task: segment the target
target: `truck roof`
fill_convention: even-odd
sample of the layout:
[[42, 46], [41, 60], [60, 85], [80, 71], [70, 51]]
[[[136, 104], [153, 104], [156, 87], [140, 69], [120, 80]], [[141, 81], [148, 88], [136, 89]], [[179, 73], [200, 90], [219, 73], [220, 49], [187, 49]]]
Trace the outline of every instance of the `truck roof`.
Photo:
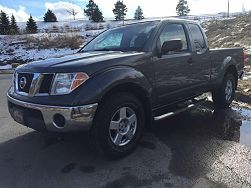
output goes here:
[[180, 22], [185, 23], [183, 22], [189, 23], [193, 23], [198, 24], [198, 22], [193, 20], [184, 19], [169, 17], [171, 18], [156, 19], [146, 20], [128, 23], [123, 25], [117, 26], [120, 27], [129, 26], [131, 25], [144, 23], [157, 22], [167, 22], [171, 21]]

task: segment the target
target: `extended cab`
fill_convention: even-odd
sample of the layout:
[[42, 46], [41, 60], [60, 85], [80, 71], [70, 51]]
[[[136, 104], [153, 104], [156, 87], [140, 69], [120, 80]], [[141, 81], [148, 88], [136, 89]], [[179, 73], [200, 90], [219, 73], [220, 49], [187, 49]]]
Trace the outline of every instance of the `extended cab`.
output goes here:
[[224, 49], [209, 49], [206, 36], [202, 28], [195, 22], [184, 20], [168, 19], [170, 20], [144, 22], [111, 29], [102, 33], [88, 43], [74, 55], [48, 59], [27, 64], [16, 69], [11, 86], [7, 94], [9, 111], [12, 116], [17, 122], [37, 130], [48, 132], [89, 131], [90, 137], [97, 148], [106, 155], [113, 157], [123, 156], [133, 150], [137, 145], [145, 127], [150, 125], [153, 120], [157, 120], [168, 116], [175, 105], [192, 99], [206, 92], [212, 92], [213, 100], [216, 107], [227, 108], [233, 101], [238, 80], [242, 75], [242, 70], [244, 66], [244, 54], [242, 48]]

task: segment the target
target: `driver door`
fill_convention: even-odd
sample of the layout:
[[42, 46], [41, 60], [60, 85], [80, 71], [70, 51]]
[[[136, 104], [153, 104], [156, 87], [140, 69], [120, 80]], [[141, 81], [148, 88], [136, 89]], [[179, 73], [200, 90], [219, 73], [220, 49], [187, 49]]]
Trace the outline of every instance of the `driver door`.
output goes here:
[[188, 42], [188, 38], [187, 33], [183, 24], [179, 23], [169, 23], [165, 25], [165, 26], [159, 36], [157, 43], [158, 48], [160, 49], [165, 41], [168, 41], [178, 39], [182, 41], [182, 49], [178, 51], [172, 52], [171, 51], [166, 54], [161, 54], [161, 57], [154, 57], [155, 77], [155, 84], [158, 96], [159, 104], [164, 105], [184, 98], [190, 94], [185, 91], [194, 84], [192, 77], [192, 73], [190, 70], [190, 62], [192, 59], [192, 54], [189, 47]]

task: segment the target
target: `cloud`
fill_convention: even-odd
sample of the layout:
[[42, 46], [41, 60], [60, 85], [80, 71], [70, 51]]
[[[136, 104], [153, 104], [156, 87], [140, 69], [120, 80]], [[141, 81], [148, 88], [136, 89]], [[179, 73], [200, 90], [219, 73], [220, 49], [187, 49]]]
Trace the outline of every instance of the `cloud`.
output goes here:
[[79, 6], [75, 4], [68, 2], [59, 1], [59, 2], [52, 3], [46, 2], [45, 4], [45, 8], [48, 9], [52, 10], [56, 15], [59, 21], [60, 20], [66, 20], [73, 19], [73, 16], [66, 11], [70, 9], [74, 9], [77, 12], [76, 19], [82, 19], [84, 18], [83, 9]]
[[[19, 9], [17, 10], [11, 8], [5, 7], [1, 5], [0, 6], [0, 10], [2, 10], [7, 14], [8, 14], [9, 17], [13, 14], [15, 17], [18, 23], [19, 22], [23, 22], [27, 21], [30, 15], [26, 13], [26, 8], [22, 6], [19, 6]], [[36, 19], [35, 17], [34, 19]]]
[[[73, 8], [79, 13], [76, 15], [76, 19], [87, 19], [84, 14], [85, 5], [90, 0], [47, 0], [35, 1], [29, 0], [25, 1], [19, 0], [5, 0], [6, 4], [0, 3], [0, 10], [4, 10], [10, 17], [12, 13], [16, 18], [18, 22], [23, 22], [27, 20], [31, 11], [35, 16], [34, 20], [43, 20], [44, 13], [47, 9], [51, 9], [56, 15], [59, 20], [73, 20], [73, 16], [66, 12], [67, 8]], [[128, 10], [126, 18], [133, 18], [135, 10], [138, 6], [142, 7], [145, 17], [159, 17], [172, 16], [176, 15], [176, 6], [179, 0], [154, 0], [154, 2], [149, 0], [124, 0], [124, 2], [127, 6]], [[227, 0], [188, 0], [188, 3], [191, 10], [190, 15], [207, 14], [223, 12], [227, 12]], [[103, 13], [103, 16], [107, 19], [114, 19], [114, 15], [112, 11], [117, 0], [94, 0], [95, 4], [96, 2]], [[245, 11], [251, 10], [251, 0], [230, 0], [230, 12], [241, 12], [244, 4]], [[12, 7], [17, 7], [11, 4], [11, 2], [17, 1], [16, 5], [23, 5], [15, 9]]]

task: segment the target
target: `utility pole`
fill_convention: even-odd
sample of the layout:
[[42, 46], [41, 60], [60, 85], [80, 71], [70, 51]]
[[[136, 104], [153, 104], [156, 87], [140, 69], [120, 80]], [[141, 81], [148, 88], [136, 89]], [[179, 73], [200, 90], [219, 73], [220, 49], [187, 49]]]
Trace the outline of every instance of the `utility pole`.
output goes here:
[[229, 1], [229, 0], [228, 1], [228, 8], [227, 17], [229, 17], [230, 6]]
[[[124, 14], [123, 17], [123, 26], [125, 22]], [[122, 0], [122, 4], [123, 4], [123, 0]]]
[[246, 11], [245, 6], [245, 2], [243, 0], [242, 9], [243, 14], [245, 14]]

